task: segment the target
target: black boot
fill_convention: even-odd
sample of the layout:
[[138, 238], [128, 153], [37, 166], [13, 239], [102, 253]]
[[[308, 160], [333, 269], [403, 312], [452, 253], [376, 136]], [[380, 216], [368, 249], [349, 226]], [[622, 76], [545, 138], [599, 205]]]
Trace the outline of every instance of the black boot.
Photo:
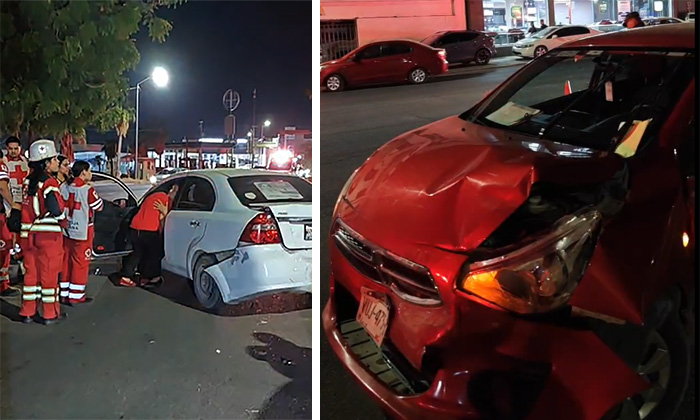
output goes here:
[[66, 314], [65, 313], [61, 313], [57, 318], [51, 319], [47, 319], [41, 318], [40, 323], [44, 325], [52, 325], [57, 324], [61, 322], [67, 318]]

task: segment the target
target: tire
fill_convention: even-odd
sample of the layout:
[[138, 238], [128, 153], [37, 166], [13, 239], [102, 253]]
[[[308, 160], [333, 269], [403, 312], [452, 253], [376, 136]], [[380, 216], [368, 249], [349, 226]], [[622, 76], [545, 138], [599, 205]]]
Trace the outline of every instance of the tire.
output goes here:
[[538, 46], [535, 50], [534, 54], [534, 58], [540, 57], [541, 56], [547, 53], [548, 50], [547, 47], [543, 46]]
[[426, 70], [422, 68], [415, 68], [409, 73], [408, 78], [409, 82], [413, 84], [420, 84], [424, 83], [427, 79], [428, 78], [428, 74]]
[[209, 274], [205, 272], [206, 268], [216, 263], [215, 259], [208, 255], [203, 255], [197, 259], [193, 272], [193, 287], [195, 295], [198, 301], [205, 309], [212, 310], [222, 309], [224, 305], [220, 290], [215, 280]]
[[344, 90], [345, 86], [345, 82], [342, 76], [338, 74], [333, 74], [328, 77], [324, 83], [327, 89], [331, 92], [338, 92]]
[[474, 62], [478, 65], [485, 65], [489, 63], [491, 57], [491, 53], [487, 49], [483, 48], [476, 52], [474, 59]]
[[[648, 405], [643, 398], [645, 394], [637, 395], [627, 399], [611, 409], [601, 420], [624, 420], [628, 417], [623, 417], [623, 409], [637, 411], [640, 420], [667, 420], [673, 418], [684, 398], [690, 374], [690, 353], [689, 344], [682, 325], [676, 313], [669, 314], [664, 324], [652, 333], [650, 337], [646, 363], [650, 366], [648, 362], [650, 354], [655, 354], [651, 347], [661, 347], [665, 345], [670, 365], [667, 370], [661, 369], [657, 372], [651, 372], [660, 378], [667, 377], [667, 384], [659, 402], [654, 406]], [[643, 375], [649, 379], [651, 375]], [[644, 362], [639, 368], [645, 367]]]

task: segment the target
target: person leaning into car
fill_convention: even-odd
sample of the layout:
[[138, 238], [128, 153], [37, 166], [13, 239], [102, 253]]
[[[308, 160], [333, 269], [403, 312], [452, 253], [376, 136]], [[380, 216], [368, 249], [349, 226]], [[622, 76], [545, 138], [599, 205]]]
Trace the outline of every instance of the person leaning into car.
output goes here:
[[119, 285], [127, 287], [134, 287], [138, 285], [132, 280], [137, 270], [141, 276], [140, 286], [160, 284], [162, 280], [161, 276], [162, 244], [160, 229], [161, 223], [165, 218], [168, 212], [170, 203], [178, 192], [178, 185], [172, 185], [167, 194], [161, 191], [153, 193], [145, 199], [131, 223], [131, 231], [133, 247], [133, 251], [126, 259], [122, 269]]

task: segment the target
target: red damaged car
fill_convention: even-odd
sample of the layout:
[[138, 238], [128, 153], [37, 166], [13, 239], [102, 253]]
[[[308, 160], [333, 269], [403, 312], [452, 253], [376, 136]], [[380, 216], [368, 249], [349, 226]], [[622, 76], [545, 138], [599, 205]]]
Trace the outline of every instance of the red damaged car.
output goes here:
[[532, 419], [537, 420], [670, 419], [681, 402], [688, 382], [695, 306], [695, 249], [696, 61], [694, 24], [659, 26], [596, 36], [572, 42], [526, 65], [470, 110], [403, 134], [378, 149], [347, 181], [334, 210], [329, 248], [331, 263], [331, 295], [323, 314], [324, 328], [332, 348], [346, 367], [391, 419]]
[[448, 64], [445, 50], [436, 48], [417, 42], [409, 40], [395, 40], [370, 43], [358, 48], [337, 60], [321, 63], [321, 85], [331, 92], [339, 91], [349, 86], [355, 86], [388, 83], [397, 83], [407, 81], [414, 84], [424, 83], [429, 77], [442, 74], [448, 72]]

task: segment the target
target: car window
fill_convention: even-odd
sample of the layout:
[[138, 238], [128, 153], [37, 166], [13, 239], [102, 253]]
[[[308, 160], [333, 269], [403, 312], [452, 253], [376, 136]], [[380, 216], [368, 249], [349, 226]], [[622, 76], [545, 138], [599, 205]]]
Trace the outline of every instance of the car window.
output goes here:
[[572, 30], [574, 28], [562, 28], [552, 34], [552, 37], [556, 35], [559, 39], [560, 38], [568, 36], [573, 35]]
[[406, 54], [411, 53], [412, 49], [409, 45], [401, 43], [393, 43], [389, 44], [382, 45], [382, 57], [397, 55]]
[[380, 45], [373, 45], [366, 48], [359, 53], [359, 58], [364, 59], [370, 59], [379, 57], [381, 54], [381, 50]]
[[90, 183], [97, 193], [105, 202], [116, 203], [123, 200], [127, 207], [135, 206], [136, 202], [130, 193], [121, 185], [109, 178], [98, 173], [93, 173], [93, 177]]
[[215, 203], [215, 192], [213, 187], [207, 179], [200, 177], [188, 177], [180, 191], [179, 196], [173, 210], [202, 211], [211, 211]]
[[588, 28], [582, 27], [572, 27], [574, 28], [569, 28], [569, 36], [576, 35], [590, 34], [590, 30]]
[[460, 42], [460, 35], [457, 33], [450, 33], [445, 35], [440, 39], [439, 44], [440, 45], [447, 45], [456, 43]]
[[568, 144], [600, 150], [609, 150], [628, 137], [639, 138], [633, 154], [647, 146], [647, 140], [655, 138], [657, 130], [677, 104], [682, 93], [694, 76], [696, 65], [693, 53], [653, 51], [636, 52], [611, 50], [601, 51], [583, 49], [554, 51], [542, 60], [535, 60], [491, 94], [475, 109], [470, 119], [481, 123]]
[[464, 32], [466, 33], [462, 33], [460, 37], [460, 42], [469, 42], [475, 40], [479, 35], [478, 33], [472, 32]]
[[555, 32], [560, 29], [557, 27], [548, 27], [543, 30], [541, 30], [531, 36], [531, 38], [536, 39], [546, 38], [547, 37]]
[[228, 181], [235, 194], [243, 205], [247, 206], [259, 204], [280, 203], [288, 202], [297, 203], [310, 203], [312, 197], [311, 184], [300, 178], [295, 176], [275, 175], [256, 175], [250, 176], [229, 177]]
[[427, 37], [420, 42], [427, 45], [432, 45], [439, 41], [441, 37], [442, 37], [444, 33], [442, 32], [438, 32]]

